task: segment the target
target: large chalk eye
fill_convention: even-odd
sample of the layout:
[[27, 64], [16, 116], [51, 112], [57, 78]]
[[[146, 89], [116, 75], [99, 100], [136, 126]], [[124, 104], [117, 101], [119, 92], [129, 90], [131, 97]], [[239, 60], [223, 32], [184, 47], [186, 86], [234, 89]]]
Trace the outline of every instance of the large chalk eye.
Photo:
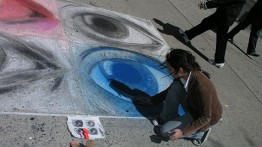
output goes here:
[[156, 35], [152, 34], [147, 27], [149, 22], [145, 21], [140, 22], [136, 19], [129, 16], [124, 17], [117, 14], [110, 11], [105, 10], [86, 6], [86, 7], [74, 4], [69, 4], [61, 8], [61, 13], [65, 20], [66, 25], [71, 29], [67, 31], [76, 30], [76, 32], [69, 33], [71, 35], [75, 35], [79, 37], [80, 33], [84, 38], [90, 39], [90, 38], [98, 42], [119, 46], [127, 47], [140, 46], [141, 49], [146, 48], [151, 50], [158, 49], [163, 46], [163, 41], [159, 39]]
[[132, 52], [117, 48], [103, 47], [85, 50], [80, 56], [79, 65], [79, 71], [81, 75], [81, 82], [82, 88], [89, 110], [89, 114], [104, 115], [136, 116], [142, 116], [136, 109], [130, 99], [135, 97], [139, 97], [144, 96], [153, 95], [167, 88], [172, 81], [171, 77], [165, 77], [168, 73], [166, 69], [161, 69], [159, 65], [161, 64], [160, 61], [154, 59], [134, 52]]
[[1, 56], [0, 63], [0, 95], [25, 86], [30, 83], [31, 85], [35, 81], [42, 79], [44, 77], [47, 79], [55, 78], [55, 82], [53, 87], [51, 87], [52, 92], [60, 85], [63, 78], [63, 73], [61, 72], [61, 68], [52, 53], [34, 44], [29, 44], [23, 40], [15, 39], [11, 36], [0, 34], [0, 58]]
[[76, 17], [73, 19], [80, 19], [87, 28], [88, 26], [90, 30], [88, 31], [93, 31], [94, 34], [100, 35], [104, 37], [118, 39], [124, 39], [128, 37], [129, 36], [129, 32], [127, 28], [121, 23], [117, 20], [113, 18], [107, 17], [102, 15], [92, 14], [83, 14], [81, 18], [81, 19]]

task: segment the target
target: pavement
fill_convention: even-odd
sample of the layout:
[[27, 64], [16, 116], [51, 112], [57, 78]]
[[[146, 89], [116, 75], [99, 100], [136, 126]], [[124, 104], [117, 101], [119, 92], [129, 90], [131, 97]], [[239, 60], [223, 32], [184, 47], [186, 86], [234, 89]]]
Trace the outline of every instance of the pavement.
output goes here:
[[[192, 46], [183, 43], [173, 35], [169, 35], [167, 32], [160, 33], [169, 46], [175, 48], [180, 48], [191, 51], [196, 57], [202, 68], [211, 74], [211, 79], [216, 87], [220, 101], [224, 107], [223, 120], [214, 127], [208, 139], [203, 146], [226, 147], [237, 147], [241, 146], [246, 147], [257, 147], [261, 146], [262, 112], [262, 90], [261, 86], [262, 80], [262, 57], [250, 57], [245, 54], [249, 36], [249, 32], [244, 30], [235, 36], [234, 40], [237, 46], [227, 43], [226, 62], [225, 66], [221, 69], [216, 68], [208, 63], [204, 58], [212, 58], [215, 52], [216, 34], [212, 31], [208, 31], [198, 36], [191, 41]], [[85, 144], [85, 140], [72, 137], [67, 128], [67, 122], [66, 114], [61, 114], [10, 112], [0, 112], [0, 147], [6, 147], [10, 146], [17, 147], [33, 147], [37, 146], [60, 147], [69, 146], [70, 141], [78, 141]], [[181, 1], [173, 0], [141, 0], [137, 1], [133, 0], [112, 0], [108, 1], [94, 0], [73, 0], [75, 1], [133, 16], [151, 21], [154, 26], [162, 31], [164, 24], [169, 24], [174, 27], [184, 30], [188, 29], [200, 23], [202, 19], [214, 12], [214, 10], [199, 10], [197, 6], [198, 0], [185, 0]], [[181, 139], [174, 141], [163, 141], [156, 137], [153, 131], [153, 125], [145, 118], [106, 117], [100, 117], [100, 120], [106, 132], [106, 139], [98, 139], [94, 141], [94, 146], [101, 147], [134, 147], [175, 146], [184, 147], [195, 146], [189, 141]], [[258, 54], [262, 55], [262, 44], [261, 37], [258, 41], [256, 50]]]

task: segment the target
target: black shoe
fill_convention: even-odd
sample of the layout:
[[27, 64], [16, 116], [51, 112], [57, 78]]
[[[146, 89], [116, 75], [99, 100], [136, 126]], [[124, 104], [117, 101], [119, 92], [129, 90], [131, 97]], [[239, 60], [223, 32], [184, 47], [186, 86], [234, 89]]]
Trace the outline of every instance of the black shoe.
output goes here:
[[248, 55], [256, 57], [259, 57], [260, 55], [254, 52], [252, 53], [247, 53]]
[[209, 128], [209, 129], [205, 131], [203, 137], [200, 139], [193, 139], [192, 142], [194, 145], [198, 146], [203, 144], [207, 139], [211, 131], [211, 128]]

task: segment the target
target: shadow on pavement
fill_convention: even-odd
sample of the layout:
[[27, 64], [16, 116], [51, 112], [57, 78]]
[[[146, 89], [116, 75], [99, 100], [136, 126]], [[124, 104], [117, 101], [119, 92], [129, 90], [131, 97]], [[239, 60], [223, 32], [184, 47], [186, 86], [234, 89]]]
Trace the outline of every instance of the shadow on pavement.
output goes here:
[[228, 41], [238, 49], [249, 58], [252, 59], [249, 55], [248, 57], [248, 54], [244, 52], [241, 48], [232, 41]]
[[174, 37], [185, 45], [192, 49], [192, 50], [205, 60], [208, 61], [208, 57], [207, 57], [203, 54], [197, 49], [189, 42], [188, 43], [186, 42], [185, 41], [183, 37], [179, 31], [180, 30], [181, 30], [180, 28], [168, 23], [164, 23], [161, 21], [155, 18], [152, 19], [158, 24], [162, 26], [163, 28], [162, 30], [158, 28], [156, 29], [160, 32], [165, 34], [174, 36]]
[[169, 139], [164, 139], [163, 137], [156, 135], [151, 135], [150, 138], [151, 141], [157, 144], [159, 144], [163, 141], [167, 142], [168, 140]]
[[146, 93], [138, 89], [132, 89], [125, 84], [120, 82], [116, 80], [111, 80], [110, 87], [120, 94], [131, 99], [132, 102], [136, 108], [139, 113], [145, 117], [150, 120], [150, 119], [158, 117], [162, 109], [163, 105], [157, 105], [143, 106], [137, 105], [134, 103], [134, 99], [137, 98], [148, 98], [151, 96]]

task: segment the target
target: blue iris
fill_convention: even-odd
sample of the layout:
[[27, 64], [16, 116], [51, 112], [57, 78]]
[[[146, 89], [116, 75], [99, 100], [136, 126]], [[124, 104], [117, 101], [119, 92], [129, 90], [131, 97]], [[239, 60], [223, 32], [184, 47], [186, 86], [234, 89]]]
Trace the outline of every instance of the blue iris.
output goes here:
[[[158, 91], [158, 84], [153, 74], [148, 70], [146, 66], [137, 62], [131, 60], [119, 59], [110, 59], [99, 62], [96, 66], [100, 70], [96, 70], [96, 73], [92, 74], [93, 75], [98, 75], [102, 74], [104, 76], [104, 80], [109, 80], [106, 82], [110, 82], [110, 80], [115, 80], [128, 86], [129, 88], [134, 89], [140, 90], [147, 94], [152, 95], [156, 94]], [[97, 73], [97, 72], [101, 72], [102, 73]]]

